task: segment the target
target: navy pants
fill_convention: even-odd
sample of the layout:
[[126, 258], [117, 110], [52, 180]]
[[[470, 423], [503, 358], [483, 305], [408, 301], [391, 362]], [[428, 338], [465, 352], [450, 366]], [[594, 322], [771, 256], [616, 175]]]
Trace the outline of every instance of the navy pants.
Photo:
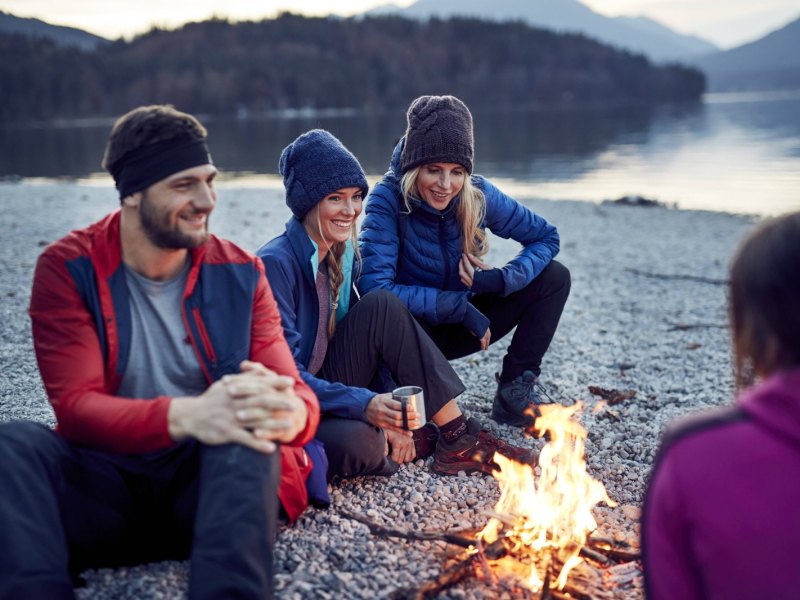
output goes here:
[[[474, 295], [470, 301], [490, 320], [491, 343], [498, 341], [516, 327], [503, 363], [500, 379], [503, 383], [520, 376], [526, 369], [538, 376], [542, 359], [553, 338], [570, 291], [571, 283], [569, 270], [556, 260], [552, 262], [527, 286], [505, 297], [494, 294]], [[448, 359], [459, 358], [480, 351], [480, 340], [461, 324], [448, 324], [434, 326], [423, 324], [436, 344]]]
[[[351, 308], [346, 317], [340, 322], [328, 347], [325, 359], [317, 376], [329, 381], [341, 382], [346, 385], [374, 389], [376, 377], [382, 367], [387, 367], [392, 379], [398, 385], [418, 385], [424, 389], [426, 413], [428, 420], [446, 404], [464, 391], [465, 387], [447, 360], [400, 300], [387, 290], [376, 290], [367, 294]], [[315, 437], [324, 443], [329, 462], [328, 476], [391, 475], [399, 467], [392, 459], [384, 455], [385, 443], [383, 431], [364, 421], [323, 415]]]
[[76, 447], [45, 426], [28, 422], [0, 423], [0, 599], [37, 598], [74, 598], [73, 579], [86, 568], [112, 567], [170, 559], [190, 559], [189, 598], [272, 598], [272, 558], [278, 513], [279, 451], [267, 456], [237, 444], [209, 446], [191, 440], [165, 450], [145, 455], [122, 455]]

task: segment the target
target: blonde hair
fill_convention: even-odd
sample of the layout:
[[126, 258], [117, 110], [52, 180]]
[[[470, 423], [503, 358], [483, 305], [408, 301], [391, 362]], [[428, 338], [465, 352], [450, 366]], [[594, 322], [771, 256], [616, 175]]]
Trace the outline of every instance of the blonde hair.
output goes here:
[[[325, 238], [319, 217], [319, 211], [312, 209], [303, 220], [304, 227], [310, 238], [312, 231], [312, 226], [310, 216], [313, 211], [316, 215], [317, 232], [328, 248], [325, 260], [327, 265], [331, 304], [328, 326], [328, 334], [331, 339], [335, 333], [336, 323], [336, 310], [338, 306], [341, 287], [344, 280], [344, 271], [342, 262], [346, 247], [346, 242], [340, 242], [329, 244]], [[360, 263], [360, 253], [357, 242], [355, 221], [351, 229], [350, 241], [354, 250], [356, 264]], [[323, 248], [318, 248], [318, 252], [322, 252]]]
[[[484, 219], [486, 211], [486, 201], [483, 192], [474, 186], [471, 181], [471, 177], [467, 174], [460, 195], [460, 201], [456, 209], [456, 216], [462, 230], [462, 252], [480, 257], [486, 254], [489, 249], [489, 243], [486, 233], [480, 226]], [[424, 165], [420, 165], [406, 172], [401, 179], [401, 192], [406, 214], [411, 213], [411, 196], [419, 197], [419, 192], [416, 185], [419, 172]]]

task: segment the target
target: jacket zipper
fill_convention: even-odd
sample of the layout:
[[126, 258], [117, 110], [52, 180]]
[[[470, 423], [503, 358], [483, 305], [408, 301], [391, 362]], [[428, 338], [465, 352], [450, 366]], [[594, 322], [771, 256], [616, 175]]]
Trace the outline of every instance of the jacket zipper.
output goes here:
[[206, 363], [201, 355], [200, 351], [192, 335], [186, 310], [185, 302], [181, 310], [184, 326], [187, 333], [186, 342], [190, 344], [196, 356], [199, 365], [209, 383], [213, 382], [212, 376], [207, 367]]
[[447, 291], [450, 278], [450, 270], [449, 257], [447, 251], [445, 232], [445, 216], [441, 214], [439, 224], [439, 238], [442, 255], [444, 259], [444, 284], [441, 288]]
[[215, 366], [217, 361], [215, 354], [206, 330], [200, 315], [199, 307], [194, 307], [192, 311], [201, 339], [206, 354], [212, 366]]

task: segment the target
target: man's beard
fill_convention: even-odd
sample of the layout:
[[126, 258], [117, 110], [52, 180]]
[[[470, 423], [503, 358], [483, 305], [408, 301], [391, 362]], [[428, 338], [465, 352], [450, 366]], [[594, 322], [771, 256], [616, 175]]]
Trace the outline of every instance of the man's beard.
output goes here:
[[209, 237], [208, 228], [208, 214], [206, 218], [204, 231], [192, 234], [183, 232], [178, 229], [177, 225], [173, 227], [170, 222], [170, 213], [159, 211], [148, 199], [147, 191], [144, 191], [142, 197], [139, 210], [141, 227], [147, 237], [156, 247], [164, 249], [190, 249], [199, 247], [206, 243]]

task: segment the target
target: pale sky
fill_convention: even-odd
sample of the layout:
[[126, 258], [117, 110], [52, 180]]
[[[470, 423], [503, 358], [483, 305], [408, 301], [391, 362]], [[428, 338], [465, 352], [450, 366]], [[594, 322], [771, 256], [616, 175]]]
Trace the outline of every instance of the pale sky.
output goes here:
[[[186, 22], [204, 20], [214, 15], [235, 20], [258, 20], [287, 10], [315, 15], [330, 14], [332, 5], [336, 14], [351, 15], [388, 2], [380, 0], [340, 0], [336, 2], [311, 0], [0, 0], [0, 9], [18, 16], [39, 18], [50, 23], [77, 27], [108, 38], [127, 37], [144, 32], [154, 25], [173, 28]], [[596, 12], [608, 15], [649, 16], [680, 32], [695, 34], [726, 48], [752, 41], [800, 16], [800, 0], [581, 0]], [[394, 0], [395, 4], [406, 6], [414, 0]]]

